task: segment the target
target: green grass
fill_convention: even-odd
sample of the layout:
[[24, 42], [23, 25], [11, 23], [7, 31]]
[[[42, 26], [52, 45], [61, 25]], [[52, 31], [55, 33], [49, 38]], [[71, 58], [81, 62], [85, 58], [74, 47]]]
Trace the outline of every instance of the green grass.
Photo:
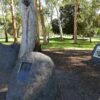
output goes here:
[[[13, 44], [14, 39], [11, 37], [9, 39], [8, 37], [8, 42], [5, 42], [5, 38], [0, 38], [0, 43], [7, 45]], [[19, 43], [20, 42], [20, 38], [18, 38]]]
[[9, 45], [13, 43], [13, 38], [9, 38], [8, 41], [10, 42], [5, 42], [5, 38], [0, 38], [0, 43], [4, 44]]
[[60, 39], [58, 38], [53, 38], [51, 39], [50, 40], [49, 44], [43, 44], [42, 47], [44, 49], [48, 49], [48, 48], [52, 49], [50, 48], [57, 49], [93, 49], [96, 44], [100, 42], [99, 41], [95, 39], [96, 40], [91, 43], [90, 43], [88, 39], [78, 39], [78, 40], [77, 44], [74, 44], [72, 39], [66, 38], [65, 37], [63, 41], [58, 40]]
[[[84, 39], [80, 39], [82, 38], [78, 39], [78, 40], [77, 44], [74, 44], [72, 39], [68, 37], [69, 38], [65, 37], [63, 41], [59, 41], [61, 40], [57, 37], [53, 38], [51, 38], [49, 43], [48, 44], [44, 44], [42, 43], [43, 39], [41, 39], [42, 47], [44, 49], [84, 49], [88, 50], [86, 49], [90, 50], [93, 49], [96, 44], [99, 43], [100, 43], [100, 40], [96, 38], [91, 39], [93, 40], [92, 43], [90, 43], [88, 38]], [[13, 38], [9, 38], [9, 42], [7, 43], [5, 43], [5, 39], [4, 38], [0, 38], [0, 43], [2, 43], [8, 45], [12, 44], [13, 42]], [[20, 39], [19, 37], [19, 41], [20, 43]]]

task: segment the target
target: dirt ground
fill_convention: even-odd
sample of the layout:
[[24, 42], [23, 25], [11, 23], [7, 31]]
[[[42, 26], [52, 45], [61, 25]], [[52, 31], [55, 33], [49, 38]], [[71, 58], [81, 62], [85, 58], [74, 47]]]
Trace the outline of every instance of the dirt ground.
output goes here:
[[92, 60], [91, 59], [92, 51], [76, 50], [69, 50], [65, 51], [45, 51], [45, 54], [49, 55], [53, 60], [55, 64], [56, 68], [56, 72], [57, 90], [58, 91], [57, 93], [56, 100], [100, 100], [100, 69], [98, 65], [94, 64]]
[[[93, 64], [93, 62], [91, 60], [91, 51], [79, 50], [66, 50], [62, 51], [58, 50], [44, 50], [43, 52], [52, 58], [55, 64], [56, 68], [56, 75], [57, 91], [56, 100], [100, 100], [100, 66]], [[0, 100], [5, 100], [7, 89], [7, 83], [9, 82], [10, 75], [10, 72], [9, 73], [7, 72], [3, 74], [2, 75], [2, 71], [0, 74]]]

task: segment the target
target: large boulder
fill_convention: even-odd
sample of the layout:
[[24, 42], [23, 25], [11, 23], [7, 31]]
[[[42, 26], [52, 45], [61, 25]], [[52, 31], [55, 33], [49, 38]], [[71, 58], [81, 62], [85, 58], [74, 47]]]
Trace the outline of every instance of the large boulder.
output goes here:
[[6, 100], [55, 100], [55, 95], [56, 93], [55, 82], [54, 76], [55, 72], [55, 67], [53, 62], [50, 57], [47, 56], [41, 53], [37, 52], [30, 52], [25, 55], [18, 61], [14, 70], [12, 76], [9, 86]]

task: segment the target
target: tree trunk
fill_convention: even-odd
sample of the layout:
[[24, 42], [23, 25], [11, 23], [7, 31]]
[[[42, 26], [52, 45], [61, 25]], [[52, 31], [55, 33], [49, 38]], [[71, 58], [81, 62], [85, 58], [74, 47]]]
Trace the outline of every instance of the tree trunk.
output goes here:
[[6, 25], [6, 20], [5, 22], [4, 27], [5, 33], [4, 31], [5, 35], [5, 42], [8, 42], [8, 37]]
[[36, 5], [35, 7], [37, 20], [37, 42], [40, 43], [39, 33], [39, 29], [38, 16], [38, 11], [37, 7], [38, 9], [37, 1], [38, 0], [36, 0], [35, 4], [36, 2], [35, 6]]
[[75, 0], [75, 1], [74, 14], [74, 37], [73, 35], [74, 39], [74, 43], [77, 43], [77, 19], [78, 7], [78, 0]]
[[90, 35], [90, 43], [92, 43], [92, 37]]
[[42, 9], [43, 11], [41, 1], [39, 0], [39, 6], [40, 16], [42, 28], [43, 37], [44, 39], [43, 38], [45, 45], [47, 42], [47, 36], [45, 26], [43, 13]]
[[4, 28], [5, 32], [4, 30], [5, 36], [5, 42], [8, 42], [8, 36], [7, 32], [6, 21], [5, 16], [4, 19]]
[[19, 33], [20, 29], [20, 25], [17, 29], [17, 38], [20, 38], [20, 34]]
[[14, 2], [15, 1], [11, 0], [11, 10], [12, 20], [13, 30], [14, 34], [13, 32], [14, 39], [14, 43], [16, 43], [18, 41], [17, 38], [17, 29], [16, 22], [16, 18], [14, 14]]
[[22, 23], [23, 27], [22, 30], [23, 32], [21, 45], [19, 54], [19, 58], [21, 58], [25, 53], [32, 52], [35, 46], [37, 40], [38, 34], [37, 36], [38, 30], [38, 26], [37, 28], [38, 24], [37, 17], [36, 2], [35, 0], [20, 0], [20, 2], [19, 0], [22, 14], [22, 20], [23, 18]]
[[60, 17], [59, 13], [60, 15], [59, 10], [56, 6], [56, 8], [57, 16], [59, 25], [60, 37], [61, 40], [63, 40], [63, 32], [61, 22]]
[[34, 51], [42, 52], [41, 51], [41, 46], [39, 34], [39, 29], [38, 16], [38, 11], [37, 7], [38, 9], [37, 1], [38, 0], [36, 0], [35, 4], [36, 2], [35, 6], [36, 5], [35, 7], [36, 11], [37, 23], [37, 34], [36, 32], [37, 36], [37, 39], [35, 44]]
[[8, 42], [8, 37], [7, 32], [6, 19], [6, 18], [3, 11], [4, 11], [4, 6], [3, 1], [1, 1], [2, 9], [2, 13], [4, 25], [4, 30], [5, 38], [5, 42]]
[[60, 18], [58, 19], [59, 23], [60, 35], [60, 39], [63, 40], [63, 34], [61, 22]]

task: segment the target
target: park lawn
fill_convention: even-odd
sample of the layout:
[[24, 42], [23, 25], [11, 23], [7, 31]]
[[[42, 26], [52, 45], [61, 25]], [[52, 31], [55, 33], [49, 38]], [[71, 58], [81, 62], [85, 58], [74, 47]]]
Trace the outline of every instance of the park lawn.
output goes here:
[[[0, 43], [7, 45], [13, 44], [14, 39], [11, 37], [9, 39], [8, 37], [8, 42], [5, 42], [5, 38], [0, 38]], [[18, 43], [20, 43], [21, 39], [19, 37], [18, 39]]]
[[66, 38], [65, 37], [63, 41], [58, 40], [60, 39], [58, 38], [53, 38], [51, 39], [50, 40], [49, 44], [43, 44], [42, 47], [44, 49], [84, 49], [89, 50], [93, 49], [96, 44], [100, 42], [98, 39], [94, 39], [91, 44], [88, 39], [78, 39], [78, 40], [77, 44], [74, 44], [72, 39]]
[[[91, 39], [93, 40], [91, 44], [89, 41], [89, 39], [80, 39], [82, 38], [78, 39], [78, 40], [77, 44], [74, 44], [72, 39], [71, 38], [67, 38], [65, 37], [63, 41], [59, 41], [61, 40], [57, 37], [53, 38], [50, 38], [50, 42], [47, 44], [43, 44], [43, 39], [41, 39], [42, 49], [81, 49], [92, 50], [96, 44], [100, 42], [100, 40], [95, 38]], [[7, 43], [5, 43], [5, 39], [4, 38], [0, 38], [0, 43], [2, 43], [8, 45], [12, 44], [13, 42], [13, 38], [9, 38], [9, 42]], [[19, 44], [21, 40], [19, 37]]]

